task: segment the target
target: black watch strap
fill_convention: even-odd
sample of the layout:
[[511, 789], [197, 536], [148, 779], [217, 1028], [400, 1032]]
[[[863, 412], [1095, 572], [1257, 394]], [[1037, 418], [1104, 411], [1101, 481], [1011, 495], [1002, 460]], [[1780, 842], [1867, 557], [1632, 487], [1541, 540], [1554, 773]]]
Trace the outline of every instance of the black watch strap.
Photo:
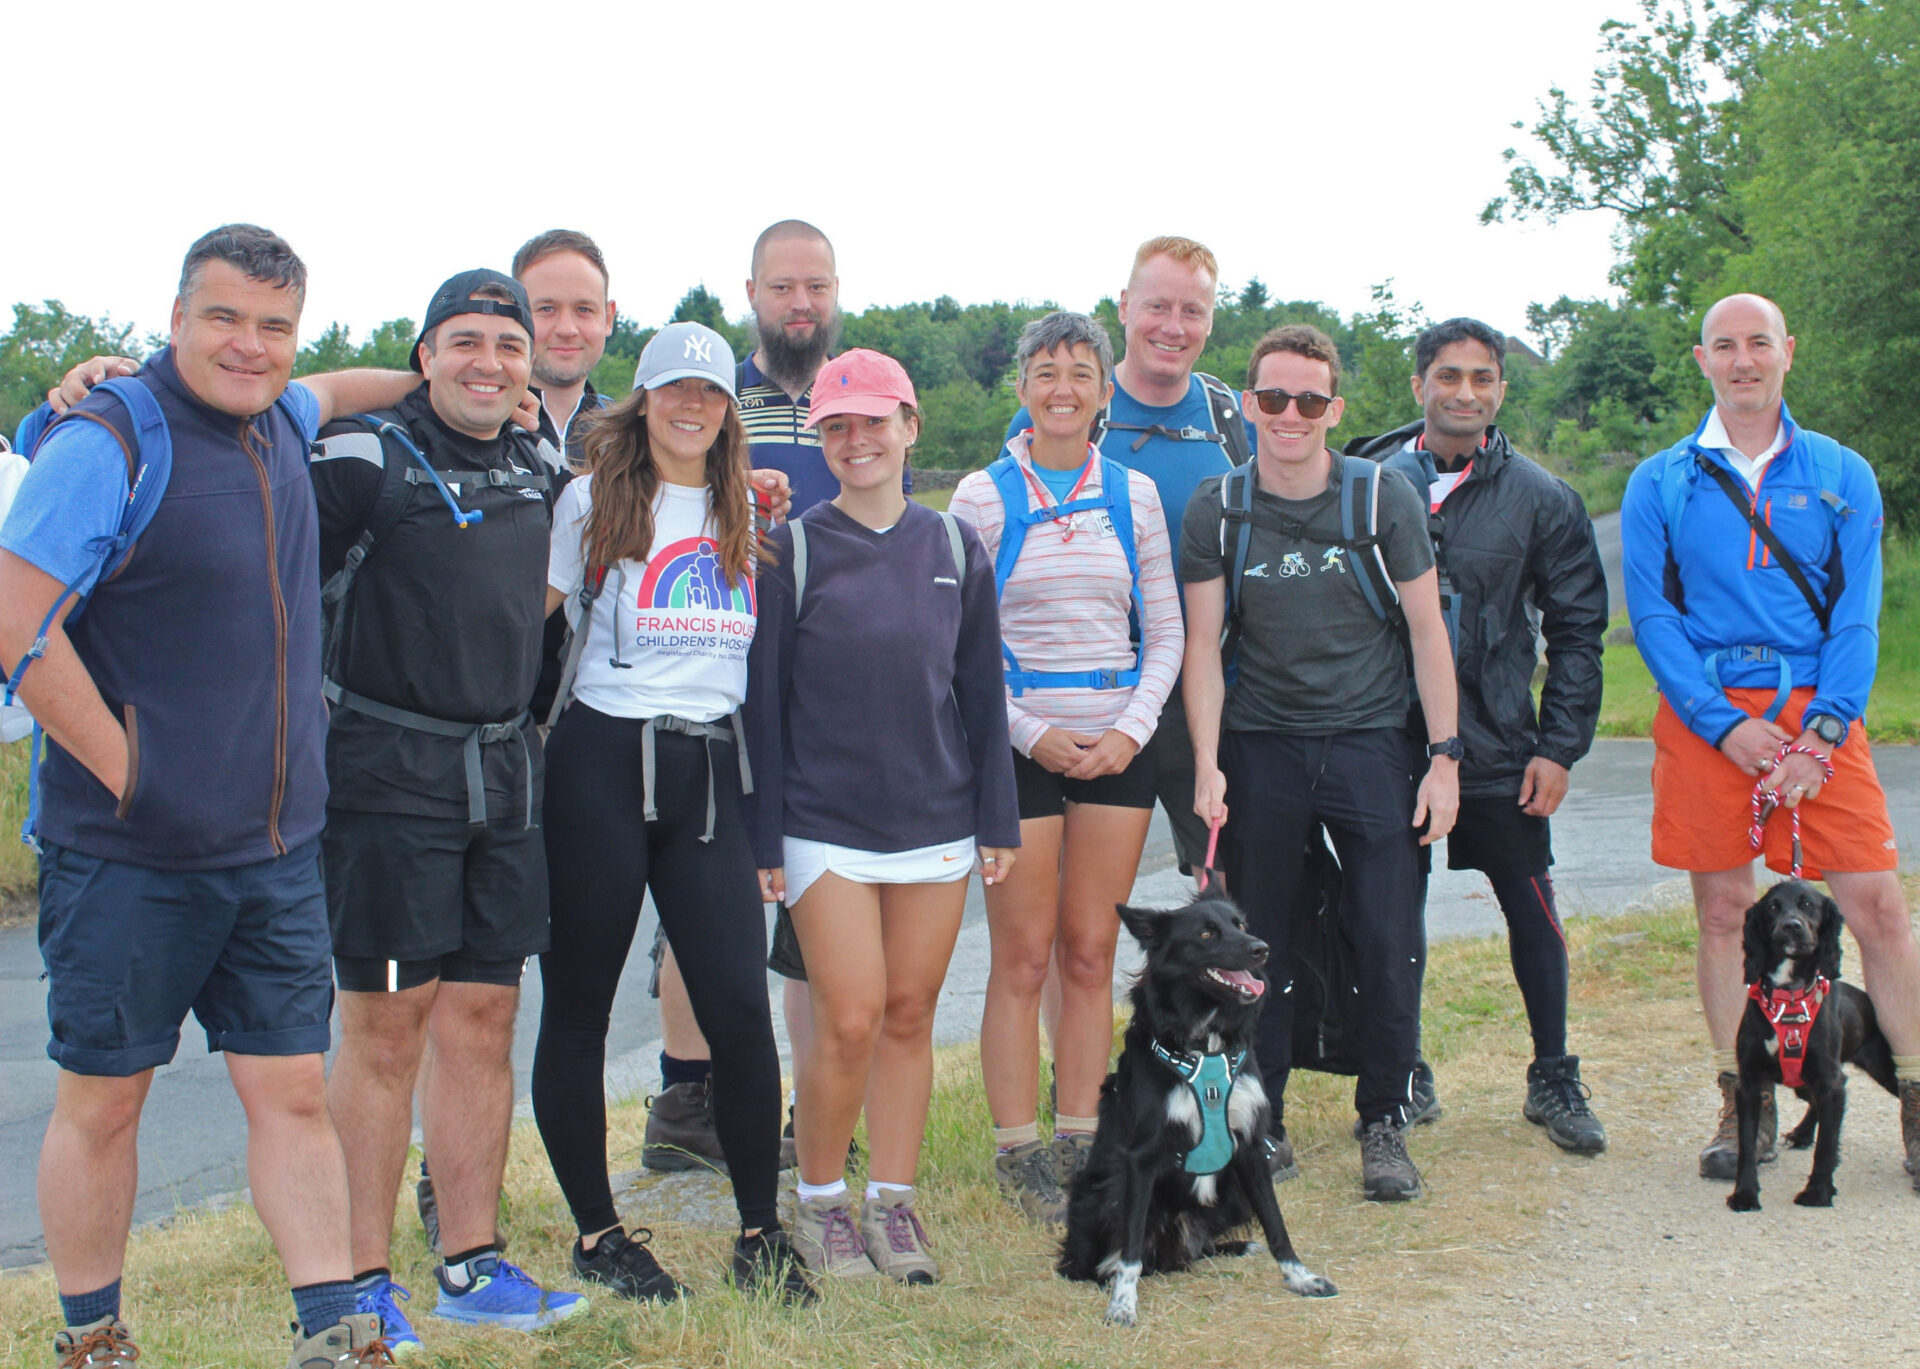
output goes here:
[[1832, 714], [1820, 714], [1804, 719], [1804, 727], [1825, 742], [1832, 746], [1838, 746], [1846, 739], [1848, 728], [1844, 720]]
[[1457, 735], [1435, 743], [1428, 744], [1425, 749], [1426, 756], [1431, 759], [1446, 756], [1458, 762], [1464, 755], [1464, 746]]

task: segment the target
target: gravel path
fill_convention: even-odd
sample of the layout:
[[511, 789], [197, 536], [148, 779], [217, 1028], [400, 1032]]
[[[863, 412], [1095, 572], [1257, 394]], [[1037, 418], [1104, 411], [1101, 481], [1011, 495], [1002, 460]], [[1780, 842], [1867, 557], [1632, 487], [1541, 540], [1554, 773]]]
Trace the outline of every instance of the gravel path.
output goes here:
[[[1819, 1360], [1864, 1366], [1920, 1364], [1920, 1201], [1902, 1167], [1897, 1102], [1869, 1079], [1853, 1074], [1834, 1208], [1802, 1209], [1792, 1203], [1810, 1168], [1811, 1152], [1788, 1151], [1761, 1170], [1762, 1212], [1736, 1215], [1723, 1202], [1732, 1185], [1697, 1178], [1696, 1156], [1711, 1130], [1718, 1095], [1710, 1069], [1700, 1057], [1698, 1022], [1673, 1009], [1649, 1035], [1671, 1050], [1660, 1063], [1587, 1071], [1612, 1149], [1591, 1163], [1567, 1159], [1535, 1234], [1507, 1248], [1423, 1317], [1418, 1362], [1439, 1366], [1636, 1364], [1726, 1366]], [[1782, 1093], [1783, 1130], [1800, 1118], [1800, 1104]]]

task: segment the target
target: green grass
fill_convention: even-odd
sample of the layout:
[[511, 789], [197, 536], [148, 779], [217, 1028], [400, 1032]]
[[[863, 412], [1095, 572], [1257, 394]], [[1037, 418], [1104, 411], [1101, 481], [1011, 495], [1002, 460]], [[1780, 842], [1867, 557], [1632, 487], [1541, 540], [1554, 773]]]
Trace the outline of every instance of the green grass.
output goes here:
[[[1100, 1291], [1053, 1277], [1054, 1237], [1012, 1214], [994, 1189], [987, 1113], [974, 1046], [939, 1051], [919, 1188], [944, 1282], [927, 1290], [868, 1284], [831, 1286], [818, 1310], [798, 1314], [732, 1294], [718, 1277], [729, 1241], [722, 1214], [697, 1218], [675, 1197], [708, 1180], [687, 1176], [615, 1183], [626, 1218], [654, 1228], [656, 1250], [696, 1296], [671, 1308], [642, 1309], [596, 1294], [592, 1314], [538, 1336], [458, 1330], [425, 1318], [434, 1296], [430, 1262], [405, 1191], [393, 1249], [396, 1277], [417, 1291], [411, 1308], [430, 1345], [412, 1364], [444, 1369], [557, 1369], [561, 1366], [697, 1365], [765, 1369], [818, 1365], [942, 1369], [979, 1366], [1240, 1369], [1252, 1347], [1285, 1347], [1255, 1361], [1307, 1366], [1354, 1364], [1400, 1369], [1432, 1362], [1425, 1331], [1455, 1296], [1509, 1281], [1516, 1253], [1529, 1250], [1569, 1186], [1611, 1183], [1603, 1168], [1571, 1164], [1517, 1114], [1517, 1093], [1532, 1049], [1503, 937], [1436, 943], [1426, 973], [1424, 1050], [1436, 1069], [1447, 1118], [1409, 1139], [1430, 1191], [1414, 1205], [1361, 1202], [1349, 1078], [1297, 1072], [1288, 1093], [1287, 1120], [1304, 1173], [1280, 1191], [1288, 1223], [1305, 1261], [1340, 1284], [1341, 1298], [1315, 1302], [1286, 1295], [1266, 1258], [1211, 1263], [1142, 1285], [1142, 1327], [1124, 1331], [1102, 1325]], [[289, 1304], [272, 1248], [251, 1209], [241, 1202], [219, 1213], [196, 1209], [133, 1236], [126, 1278], [127, 1310], [151, 1361], [180, 1365], [279, 1364]], [[1692, 915], [1673, 909], [1619, 919], [1569, 919], [1573, 1033], [1608, 1058], [1587, 1062], [1613, 1108], [1635, 1093], [1620, 1084], [1634, 1070], [1669, 1076], [1674, 1041], [1699, 1043], [1691, 973]], [[515, 1127], [502, 1218], [512, 1258], [537, 1276], [571, 1287], [565, 1252], [572, 1231], [533, 1127]], [[51, 1274], [42, 1267], [0, 1277], [0, 1364], [38, 1363], [57, 1324]], [[615, 1172], [637, 1165], [645, 1110], [630, 1099], [609, 1110], [609, 1150]]]
[[952, 488], [915, 492], [910, 498], [937, 511], [947, 511], [954, 492]]
[[26, 815], [29, 741], [22, 741], [0, 747], [0, 921], [4, 921], [26, 900], [37, 879], [34, 855], [17, 837]]

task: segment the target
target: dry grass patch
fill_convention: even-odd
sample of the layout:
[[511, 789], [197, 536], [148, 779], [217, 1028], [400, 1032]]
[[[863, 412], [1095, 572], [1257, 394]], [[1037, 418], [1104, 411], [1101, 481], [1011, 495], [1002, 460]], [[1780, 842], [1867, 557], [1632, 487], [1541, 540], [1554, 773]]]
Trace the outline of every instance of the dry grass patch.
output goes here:
[[[1427, 1363], [1431, 1331], [1457, 1294], [1481, 1291], [1527, 1250], [1566, 1182], [1601, 1181], [1594, 1162], [1562, 1155], [1518, 1115], [1530, 1045], [1502, 939], [1437, 944], [1428, 971], [1426, 1050], [1436, 1067], [1446, 1118], [1409, 1138], [1430, 1190], [1420, 1202], [1388, 1207], [1361, 1201], [1349, 1079], [1302, 1074], [1289, 1089], [1288, 1116], [1304, 1175], [1279, 1191], [1290, 1228], [1307, 1264], [1339, 1283], [1339, 1299], [1306, 1301], [1285, 1292], [1265, 1255], [1143, 1283], [1139, 1330], [1106, 1328], [1102, 1293], [1052, 1275], [1052, 1241], [1006, 1209], [993, 1186], [987, 1115], [972, 1047], [941, 1053], [922, 1184], [924, 1210], [946, 1278], [938, 1288], [833, 1287], [818, 1310], [798, 1313], [736, 1296], [721, 1281], [731, 1235], [693, 1195], [701, 1180], [650, 1177], [624, 1190], [621, 1206], [631, 1222], [654, 1228], [656, 1250], [697, 1295], [684, 1305], [646, 1311], [597, 1296], [591, 1316], [536, 1337], [446, 1330], [424, 1315], [434, 1299], [428, 1256], [405, 1202], [394, 1245], [399, 1277], [419, 1292], [412, 1308], [430, 1346], [416, 1364], [445, 1366], [720, 1365], [757, 1369], [796, 1364], [906, 1366], [1242, 1366], [1252, 1346], [1287, 1364], [1409, 1366]], [[188, 1216], [134, 1238], [127, 1299], [150, 1358], [180, 1367], [272, 1363], [290, 1307], [268, 1242], [248, 1208]], [[1575, 972], [1573, 1048], [1607, 1060], [1594, 1076], [1601, 1113], [1610, 1123], [1629, 1101], [1604, 1083], [1649, 1052], [1691, 1052], [1691, 915], [1661, 914], [1569, 925]], [[516, 1128], [503, 1223], [514, 1259], [539, 1277], [565, 1283], [571, 1228], [532, 1127]], [[43, 1269], [0, 1281], [0, 1355], [13, 1364], [38, 1355], [56, 1328], [50, 1277]], [[637, 1167], [643, 1111], [631, 1102], [613, 1110], [610, 1152], [616, 1172]], [[1648, 1006], [1657, 1008], [1658, 1031], [1645, 1031]]]

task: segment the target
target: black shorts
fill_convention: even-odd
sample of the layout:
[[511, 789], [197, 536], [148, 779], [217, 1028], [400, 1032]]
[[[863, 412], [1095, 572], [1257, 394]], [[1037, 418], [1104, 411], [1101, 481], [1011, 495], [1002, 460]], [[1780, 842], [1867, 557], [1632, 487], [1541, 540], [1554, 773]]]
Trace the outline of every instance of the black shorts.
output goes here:
[[1177, 679], [1161, 714], [1153, 740], [1157, 771], [1155, 789], [1173, 834], [1175, 850], [1182, 874], [1190, 875], [1203, 864], [1210, 834], [1207, 824], [1194, 812], [1195, 764], [1180, 683]]
[[1013, 755], [1019, 814], [1022, 820], [1064, 815], [1066, 803], [1091, 804], [1151, 810], [1156, 798], [1157, 732], [1124, 771], [1090, 780], [1072, 780], [1051, 771], [1016, 750]]
[[396, 992], [435, 982], [466, 983], [518, 987], [524, 971], [526, 959], [483, 960], [461, 951], [450, 955], [422, 960], [382, 960], [370, 958], [338, 956], [334, 958], [335, 985], [343, 992]]
[[1456, 822], [1447, 837], [1447, 868], [1454, 870], [1477, 870], [1493, 875], [1533, 876], [1543, 873], [1553, 864], [1549, 819], [1528, 814], [1518, 804], [1517, 795], [1485, 797], [1462, 797]]
[[379, 962], [379, 990], [388, 988], [387, 962], [435, 962], [463, 954], [469, 963], [506, 964], [546, 951], [549, 945], [547, 870], [543, 833], [518, 816], [475, 826], [461, 819], [329, 810], [323, 841], [328, 909], [336, 960]]

